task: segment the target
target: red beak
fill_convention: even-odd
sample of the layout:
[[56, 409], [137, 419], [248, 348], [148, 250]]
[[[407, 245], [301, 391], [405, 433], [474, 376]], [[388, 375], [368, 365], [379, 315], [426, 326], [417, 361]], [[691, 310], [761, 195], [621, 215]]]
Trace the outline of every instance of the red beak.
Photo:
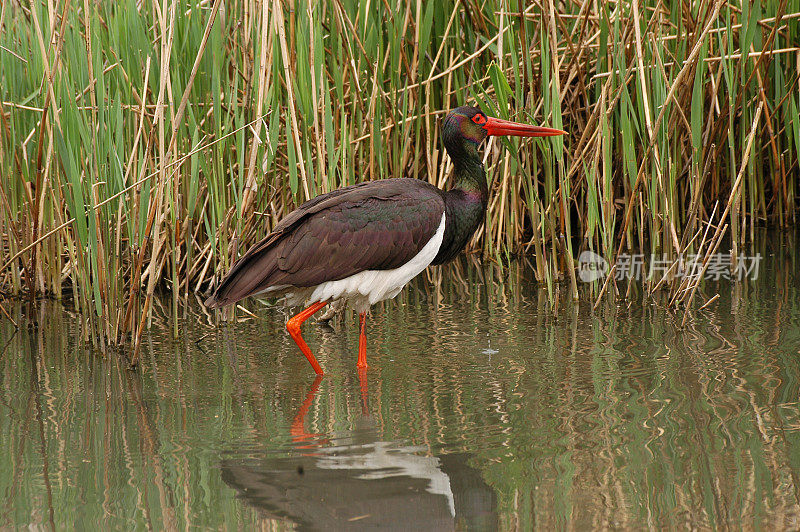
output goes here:
[[482, 126], [487, 132], [489, 136], [499, 136], [503, 135], [533, 137], [543, 137], [564, 135], [566, 132], [562, 130], [525, 124], [500, 119], [492, 117], [487, 117], [486, 123]]

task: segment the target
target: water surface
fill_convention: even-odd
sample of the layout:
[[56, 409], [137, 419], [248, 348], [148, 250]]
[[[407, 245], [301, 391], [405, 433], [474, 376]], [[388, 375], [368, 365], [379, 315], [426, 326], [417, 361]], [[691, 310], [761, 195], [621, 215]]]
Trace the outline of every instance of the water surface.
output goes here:
[[369, 322], [369, 371], [356, 372], [357, 316], [346, 315], [326, 327], [308, 321], [303, 333], [328, 374], [319, 380], [283, 329], [286, 314], [280, 309], [249, 303], [256, 320], [240, 312], [237, 323], [220, 324], [193, 301], [186, 308], [174, 340], [168, 307], [156, 306], [139, 371], [128, 371], [119, 353], [93, 351], [80, 335], [80, 317], [66, 305], [44, 301], [35, 311], [5, 302], [22, 328], [0, 322], [0, 527], [207, 528], [269, 526], [279, 529], [383, 528], [435, 529], [740, 528], [797, 529], [800, 525], [800, 297], [793, 242], [771, 237], [757, 249], [765, 256], [758, 281], [706, 283], [705, 298], [719, 292], [720, 299], [680, 329], [683, 315], [655, 302], [608, 302], [593, 311], [587, 293], [579, 304], [562, 299], [554, 310], [524, 263], [505, 271], [464, 261], [420, 277], [395, 301], [376, 306]]

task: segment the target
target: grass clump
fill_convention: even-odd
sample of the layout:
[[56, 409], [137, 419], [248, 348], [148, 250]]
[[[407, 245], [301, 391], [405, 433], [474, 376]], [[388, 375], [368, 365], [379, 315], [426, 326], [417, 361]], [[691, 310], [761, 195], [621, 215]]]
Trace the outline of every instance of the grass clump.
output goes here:
[[[448, 108], [475, 101], [497, 116], [568, 129], [566, 139], [507, 144], [490, 141], [486, 160], [494, 191], [485, 224], [469, 247], [501, 261], [518, 252], [532, 253], [536, 276], [550, 292], [563, 277], [576, 297], [575, 258], [587, 248], [608, 257], [634, 250], [676, 258], [691, 252], [706, 261], [728, 235], [734, 263], [757, 225], [789, 226], [795, 222], [800, 131], [798, 85], [800, 4], [797, 0], [660, 2], [519, 2], [503, 0], [406, 3], [234, 1], [226, 2], [72, 2], [3, 2], [0, 14], [0, 286], [5, 293], [62, 297], [68, 291], [88, 320], [85, 334], [102, 344], [140, 338], [156, 290], [168, 290], [175, 302], [207, 289], [245, 249], [299, 203], [315, 195], [364, 180], [410, 176], [444, 187], [450, 168], [439, 141], [438, 122]], [[692, 301], [700, 276], [647, 280], [646, 290], [669, 289], [673, 305]], [[608, 281], [594, 286], [597, 296], [617, 287]]]

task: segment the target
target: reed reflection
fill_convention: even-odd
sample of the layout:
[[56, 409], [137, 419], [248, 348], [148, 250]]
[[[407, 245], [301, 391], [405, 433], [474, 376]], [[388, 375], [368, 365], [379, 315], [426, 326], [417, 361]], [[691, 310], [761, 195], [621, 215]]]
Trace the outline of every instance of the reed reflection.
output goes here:
[[[331, 486], [317, 488], [351, 519], [370, 514], [408, 490], [443, 528], [487, 519], [501, 529], [614, 528], [797, 528], [800, 511], [800, 294], [793, 240], [774, 239], [753, 250], [769, 258], [758, 281], [739, 284], [708, 283], [698, 302], [720, 293], [712, 306], [691, 312], [685, 328], [680, 326], [684, 314], [657, 304], [621, 304], [610, 295], [598, 307], [561, 298], [555, 310], [530, 277], [530, 268], [513, 266], [504, 273], [464, 261], [429, 273], [437, 279], [417, 283], [376, 314], [370, 340], [375, 352], [366, 375], [353, 371], [356, 317], [345, 316], [331, 328], [308, 327], [309, 339], [331, 373], [315, 383], [285, 331], [282, 313], [253, 305], [250, 315], [224, 327], [212, 325], [200, 305], [188, 305], [178, 339], [173, 339], [169, 300], [154, 303], [153, 328], [146, 336], [142, 370], [132, 373], [118, 354], [91, 351], [76, 324], [79, 316], [61, 304], [42, 302], [34, 315], [20, 304], [7, 306], [19, 328], [0, 320], [0, 449], [0, 528], [30, 527], [217, 528], [268, 526], [270, 519], [312, 525], [321, 513], [302, 514], [295, 499], [247, 498], [262, 488], [266, 494], [325, 478]], [[338, 485], [341, 491], [369, 486], [356, 516], [350, 498], [326, 492]], [[303, 465], [304, 479], [297, 479], [297, 465]]]

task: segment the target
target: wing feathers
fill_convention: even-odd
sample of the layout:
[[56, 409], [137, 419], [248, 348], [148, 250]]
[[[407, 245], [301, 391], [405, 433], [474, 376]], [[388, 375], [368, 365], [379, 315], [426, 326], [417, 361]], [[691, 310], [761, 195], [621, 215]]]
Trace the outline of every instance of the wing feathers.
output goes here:
[[302, 205], [281, 221], [272, 232], [237, 261], [205, 305], [219, 307], [277, 286], [311, 287], [326, 281], [341, 279], [362, 271], [393, 269], [407, 262], [421, 250], [438, 228], [444, 209], [441, 190], [416, 179], [390, 179], [356, 185], [319, 196]]

